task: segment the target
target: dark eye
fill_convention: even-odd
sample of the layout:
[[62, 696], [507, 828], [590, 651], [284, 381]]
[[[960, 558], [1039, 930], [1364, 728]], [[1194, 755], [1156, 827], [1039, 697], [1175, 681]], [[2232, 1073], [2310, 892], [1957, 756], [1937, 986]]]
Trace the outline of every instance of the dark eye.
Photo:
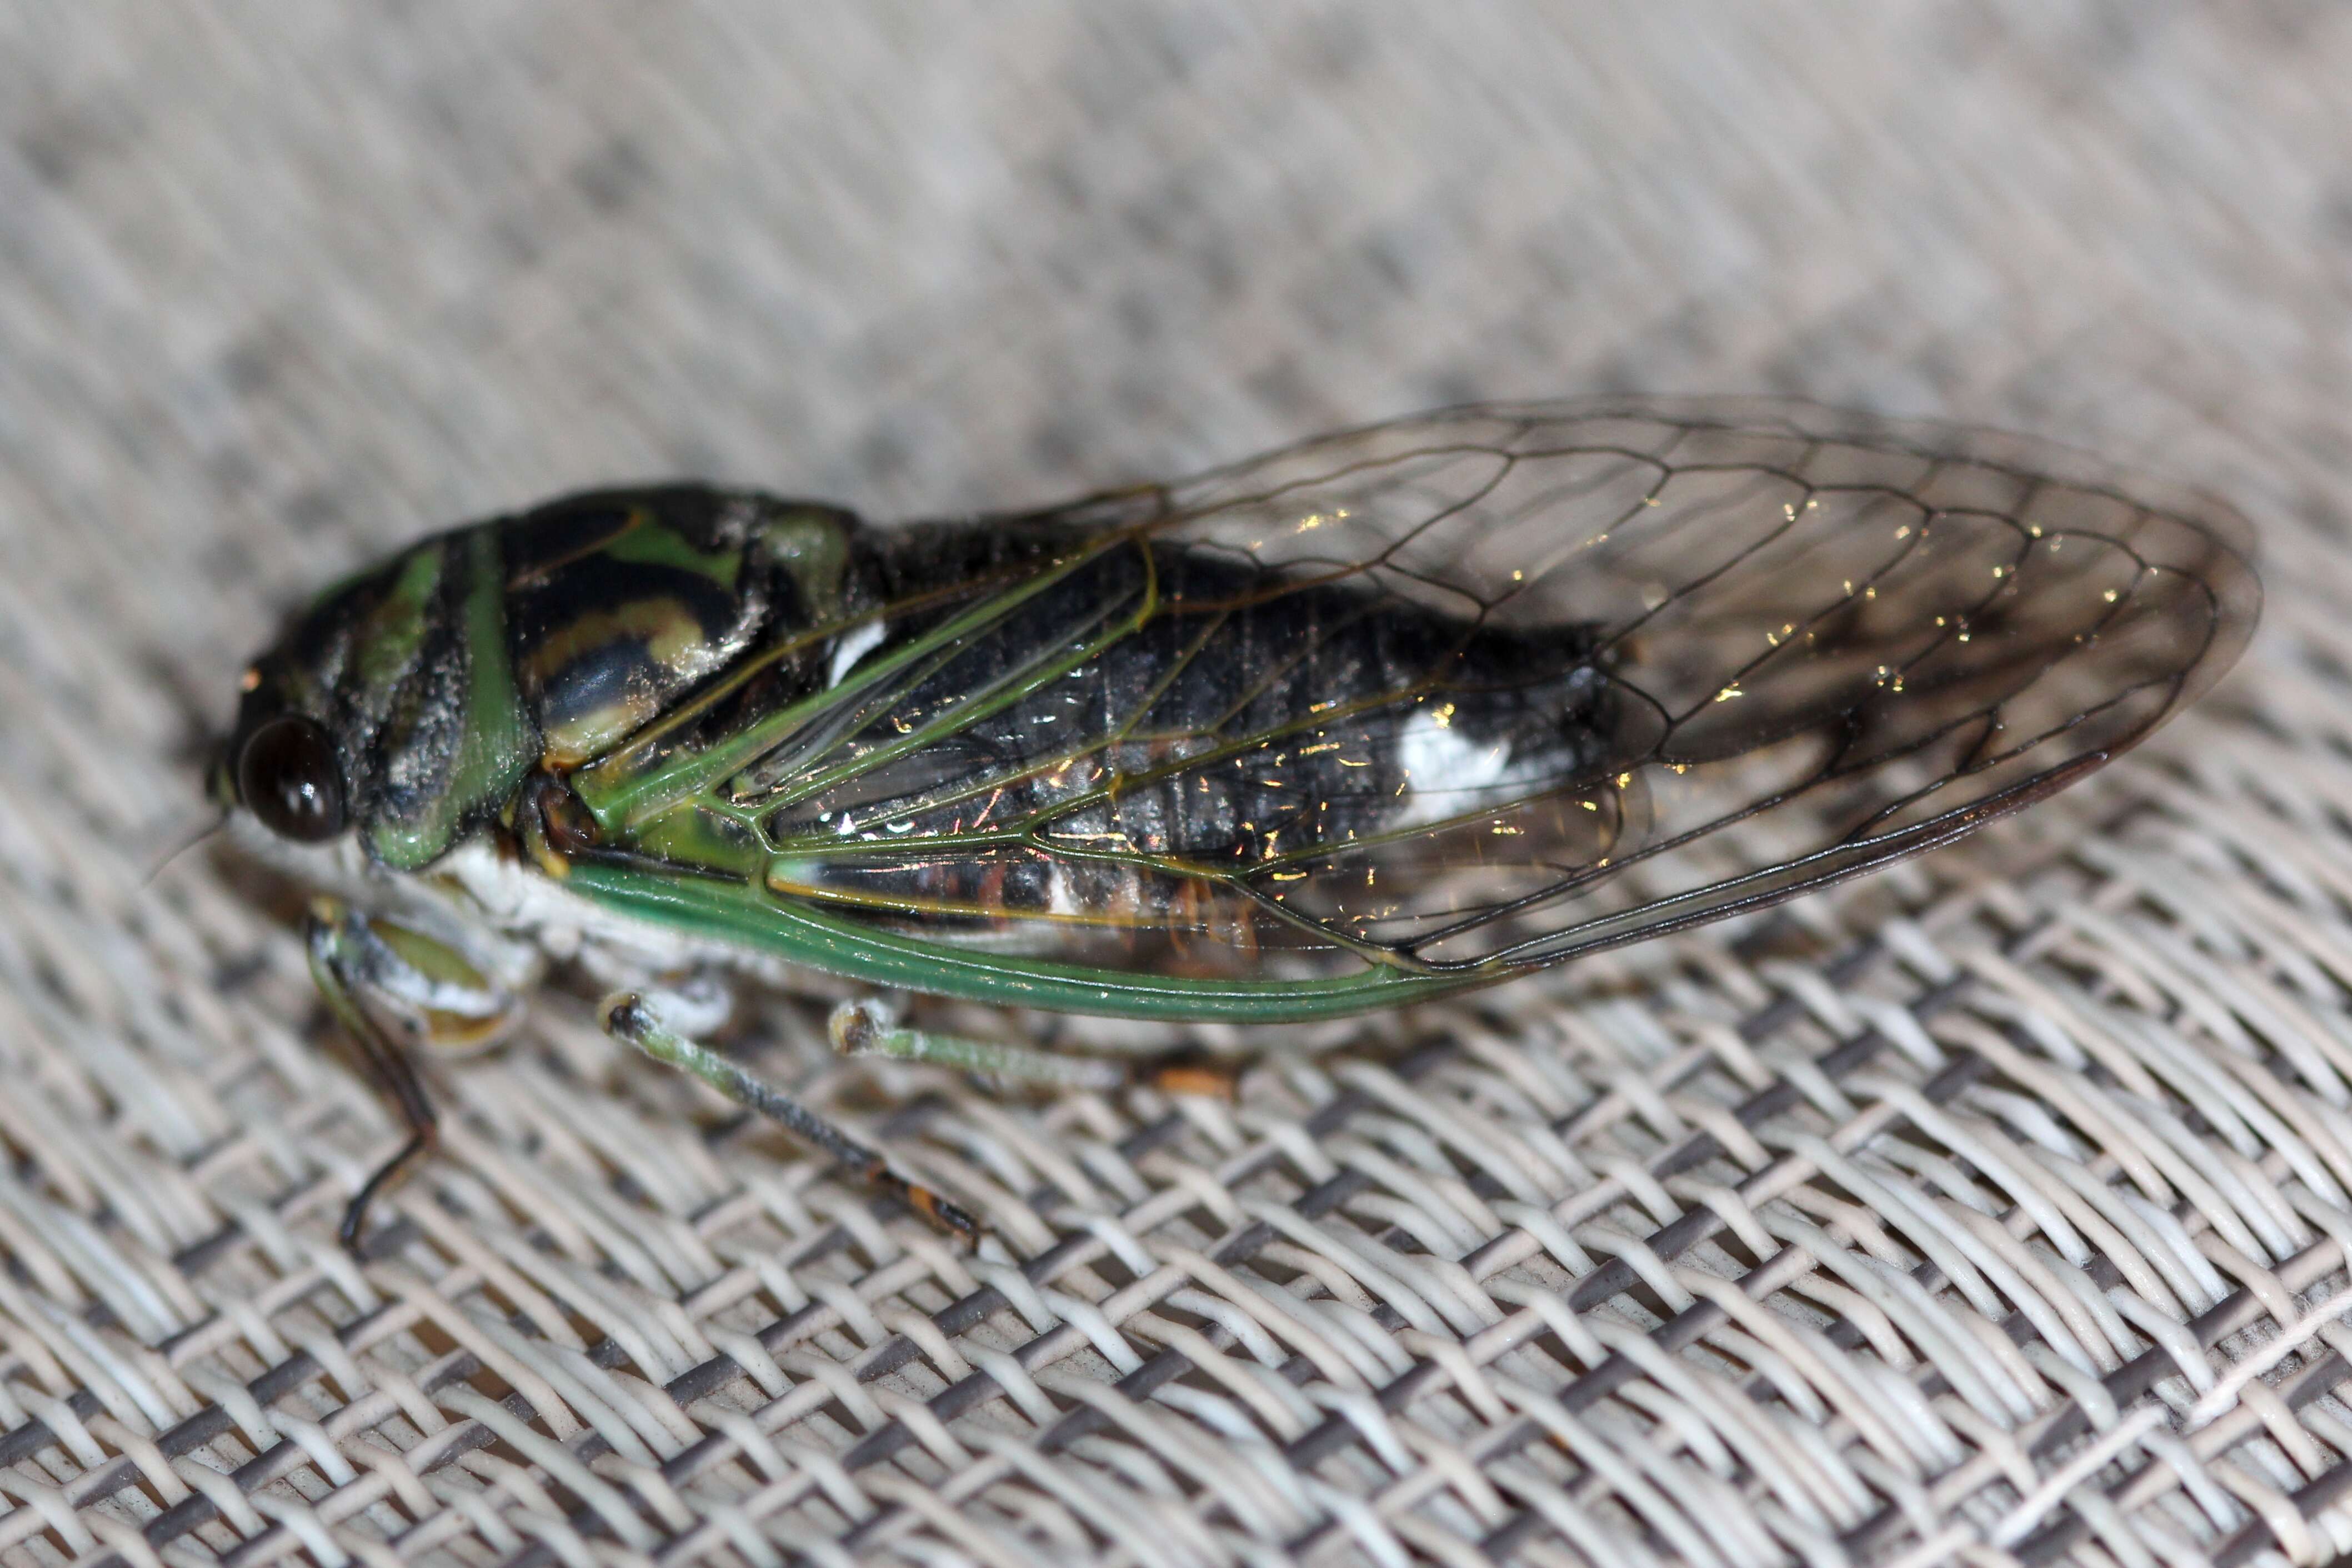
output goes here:
[[237, 759], [237, 783], [240, 799], [266, 827], [282, 837], [304, 842], [320, 842], [340, 833], [346, 823], [343, 788], [331, 740], [322, 727], [306, 716], [283, 716], [266, 722], [245, 741]]

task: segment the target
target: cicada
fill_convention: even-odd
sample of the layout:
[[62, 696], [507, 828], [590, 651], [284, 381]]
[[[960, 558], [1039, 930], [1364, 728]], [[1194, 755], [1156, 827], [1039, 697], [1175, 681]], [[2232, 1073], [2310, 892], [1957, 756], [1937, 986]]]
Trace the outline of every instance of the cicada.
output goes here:
[[1081, 1064], [1032, 1045], [905, 1029], [868, 995], [901, 992], [1172, 1024], [1298, 1024], [1492, 986], [1601, 949], [1759, 908], [1941, 844], [2069, 785], [2144, 737], [2230, 665], [2256, 622], [2260, 595], [2244, 525], [2222, 506], [2025, 438], [1834, 413], [1791, 402], [1620, 399], [1457, 408], [1318, 439], [1181, 482], [1141, 485], [1036, 511], [876, 527], [836, 507], [688, 483], [594, 491], [436, 535], [323, 593], [254, 664], [212, 788], [247, 841], [323, 891], [307, 934], [316, 983], [412, 1135], [351, 1204], [343, 1236], [356, 1239], [369, 1198], [432, 1145], [435, 1116], [411, 1056], [497, 1039], [551, 955], [615, 978], [609, 1031], [760, 1111], [952, 1226], [971, 1218], [681, 1025], [682, 979], [732, 970], [847, 985], [837, 1043], [1048, 1082], [1087, 1081]]

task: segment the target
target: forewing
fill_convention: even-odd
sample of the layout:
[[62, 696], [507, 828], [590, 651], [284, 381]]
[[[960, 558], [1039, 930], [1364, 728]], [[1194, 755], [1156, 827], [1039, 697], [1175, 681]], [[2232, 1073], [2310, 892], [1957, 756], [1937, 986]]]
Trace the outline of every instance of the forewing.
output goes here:
[[976, 635], [939, 647], [765, 771], [779, 891], [940, 936], [1127, 968], [1306, 974], [1364, 964], [1503, 973], [1765, 904], [1937, 843], [2064, 784], [2133, 744], [2228, 667], [2255, 622], [2259, 597], [2242, 524], [2210, 500], [2115, 476], [2085, 457], [2017, 437], [1863, 419], [1788, 402], [1629, 400], [1455, 410], [1325, 439], [1196, 478], [999, 524], [1058, 576]]

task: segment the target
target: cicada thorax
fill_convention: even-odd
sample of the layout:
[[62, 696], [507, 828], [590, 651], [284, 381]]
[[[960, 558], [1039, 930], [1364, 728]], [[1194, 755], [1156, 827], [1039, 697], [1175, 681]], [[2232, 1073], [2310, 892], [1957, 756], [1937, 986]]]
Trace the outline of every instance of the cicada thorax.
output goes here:
[[499, 528], [507, 574], [506, 610], [519, 688], [539, 728], [541, 759], [553, 770], [574, 768], [651, 720], [681, 692], [736, 654], [749, 643], [766, 610], [772, 584], [746, 570], [748, 552], [719, 527], [719, 501], [706, 492], [589, 499], [520, 517]]
[[535, 773], [560, 778], [624, 740], [771, 634], [775, 624], [803, 624], [837, 596], [850, 518], [839, 511], [686, 485], [586, 494], [433, 537], [321, 597], [249, 675], [238, 737], [283, 711], [316, 718], [332, 738], [366, 852], [404, 871], [429, 864], [470, 833], [511, 816], [519, 788]]
[[496, 527], [486, 525], [439, 535], [325, 592], [247, 674], [239, 722], [228, 755], [242, 755], [249, 737], [289, 714], [318, 725], [333, 747], [349, 814], [369, 857], [400, 870], [425, 866], [493, 813], [537, 759], [537, 731], [516, 686], [506, 619], [504, 565]]

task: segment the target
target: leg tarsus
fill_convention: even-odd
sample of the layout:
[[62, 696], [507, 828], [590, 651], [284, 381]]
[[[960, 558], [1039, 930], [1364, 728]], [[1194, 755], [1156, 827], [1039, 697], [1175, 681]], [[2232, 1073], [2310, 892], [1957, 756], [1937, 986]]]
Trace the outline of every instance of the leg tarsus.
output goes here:
[[1187, 1049], [1172, 1051], [1146, 1062], [1139, 1080], [1166, 1093], [1223, 1100], [1228, 1103], [1236, 1100], [1241, 1064], [1229, 1057], [1221, 1057], [1195, 1050]]
[[377, 1197], [406, 1179], [415, 1166], [438, 1145], [437, 1125], [430, 1121], [415, 1130], [402, 1147], [370, 1176], [360, 1190], [348, 1203], [339, 1228], [338, 1238], [345, 1251], [363, 1260], [366, 1215]]
[[772, 1119], [803, 1140], [857, 1174], [866, 1183], [902, 1200], [935, 1224], [976, 1239], [982, 1228], [977, 1218], [934, 1190], [898, 1175], [881, 1155], [736, 1063], [668, 1028], [639, 993], [628, 992], [608, 999], [601, 1010], [607, 1033], [653, 1059], [688, 1072], [737, 1104]]
[[859, 1177], [874, 1187], [901, 1200], [938, 1228], [953, 1232], [975, 1243], [984, 1229], [980, 1220], [967, 1209], [934, 1189], [902, 1176], [880, 1161], [860, 1169]]

